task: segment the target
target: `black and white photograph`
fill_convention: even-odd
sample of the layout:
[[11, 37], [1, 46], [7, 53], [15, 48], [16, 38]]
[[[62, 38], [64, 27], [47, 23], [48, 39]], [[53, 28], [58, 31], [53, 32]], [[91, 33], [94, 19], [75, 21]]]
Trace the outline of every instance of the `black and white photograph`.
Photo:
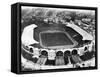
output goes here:
[[0, 4], [0, 10], [1, 8], [0, 17], [1, 20], [0, 25], [0, 52], [0, 77], [76, 77], [74, 76], [81, 77], [99, 77], [100, 73], [100, 60], [99, 62], [100, 56], [100, 44], [100, 36], [99, 38], [100, 28], [99, 23], [100, 17], [100, 0], [2, 0]]
[[80, 69], [96, 67], [96, 52], [97, 54], [96, 47], [96, 17], [95, 10], [87, 9], [64, 8], [48, 7], [27, 6], [26, 6], [21, 6], [21, 52], [21, 71], [29, 71], [40, 70], [67, 69]]

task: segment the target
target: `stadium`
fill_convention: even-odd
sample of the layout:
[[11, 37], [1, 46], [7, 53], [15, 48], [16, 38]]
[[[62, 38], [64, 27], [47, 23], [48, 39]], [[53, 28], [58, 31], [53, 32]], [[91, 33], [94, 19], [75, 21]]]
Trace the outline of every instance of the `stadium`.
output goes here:
[[[21, 40], [22, 44], [22, 53], [21, 55], [23, 70], [38, 70], [43, 69], [41, 70], [50, 69], [68, 68], [77, 68], [90, 67], [94, 67], [95, 65], [95, 40], [94, 36], [85, 30], [84, 31], [84, 27], [79, 26], [80, 24], [78, 23], [76, 24], [75, 20], [73, 17], [67, 15], [66, 19], [62, 19], [63, 16], [59, 17], [59, 18], [54, 15], [47, 17], [47, 16], [42, 18], [37, 16], [38, 15], [36, 12], [35, 14], [37, 15], [30, 17], [32, 18], [27, 19], [27, 23], [24, 15], [22, 22], [23, 27], [22, 28]], [[81, 26], [82, 24], [83, 26], [83, 22], [81, 22]], [[60, 18], [61, 18], [59, 21], [57, 20]], [[38, 14], [40, 15], [40, 13]], [[72, 20], [74, 19], [74, 21]], [[83, 21], [85, 21], [84, 19]]]

